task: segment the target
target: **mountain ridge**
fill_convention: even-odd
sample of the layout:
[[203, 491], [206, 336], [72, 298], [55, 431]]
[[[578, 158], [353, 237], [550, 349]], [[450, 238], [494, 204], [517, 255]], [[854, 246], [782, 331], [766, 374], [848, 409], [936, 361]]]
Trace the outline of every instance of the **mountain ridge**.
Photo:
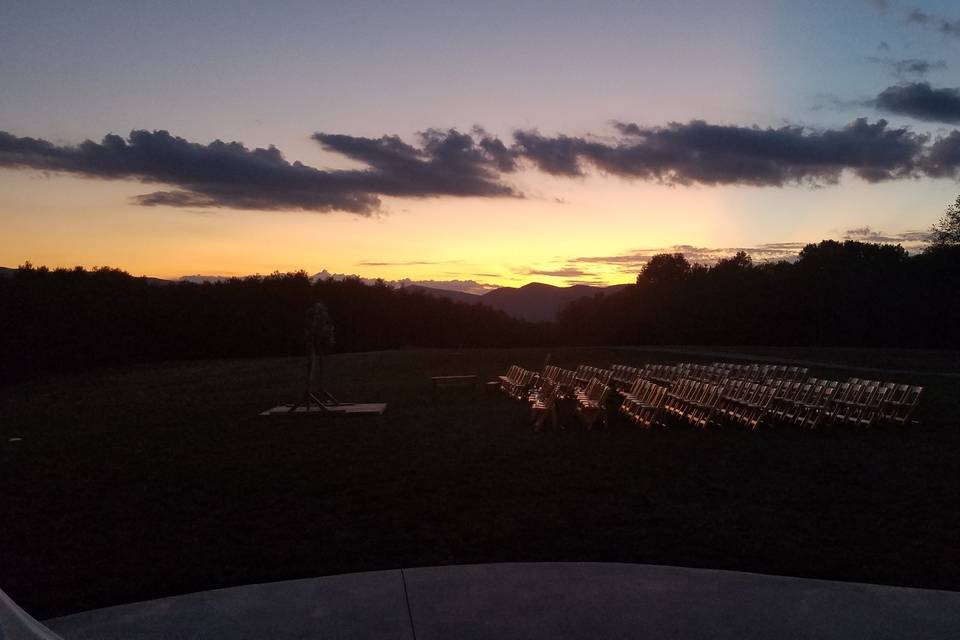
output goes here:
[[516, 318], [537, 322], [547, 322], [555, 320], [560, 310], [569, 303], [582, 298], [614, 293], [630, 285], [620, 284], [601, 287], [580, 284], [567, 287], [560, 287], [544, 283], [534, 282], [518, 287], [501, 287], [482, 294], [476, 294], [415, 285], [404, 287], [408, 290], [413, 290], [466, 303], [483, 304], [502, 311]]

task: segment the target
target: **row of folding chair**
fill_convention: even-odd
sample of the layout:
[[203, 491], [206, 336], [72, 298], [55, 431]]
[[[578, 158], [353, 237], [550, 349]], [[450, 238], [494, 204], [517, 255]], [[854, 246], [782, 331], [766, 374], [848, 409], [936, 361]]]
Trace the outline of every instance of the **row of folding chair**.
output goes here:
[[716, 382], [683, 378], [662, 393], [662, 406], [651, 408], [651, 397], [658, 385], [645, 381], [639, 382], [625, 395], [621, 410], [628, 418], [640, 423], [639, 416], [649, 420], [647, 426], [655, 422], [660, 413], [680, 419], [700, 428], [726, 423], [737, 424], [754, 429], [768, 421], [791, 422], [810, 427], [818, 426], [827, 414], [825, 410], [839, 383], [830, 384], [827, 380], [802, 383], [782, 379], [763, 383], [739, 379], [728, 379]]
[[809, 428], [816, 428], [830, 421], [833, 402], [841, 383], [812, 378], [802, 382], [786, 379], [776, 379], [765, 382], [752, 382], [748, 380], [734, 379], [729, 382], [718, 404], [715, 422], [736, 423], [756, 430], [761, 424], [793, 424]]
[[[849, 425], [868, 427], [878, 424], [902, 425], [910, 423], [923, 391], [923, 387], [891, 383], [867, 384], [855, 382], [839, 382], [812, 378], [806, 381], [781, 380], [759, 383], [742, 380], [729, 380], [721, 384], [701, 383], [697, 385], [685, 379], [670, 389], [665, 404], [666, 413], [685, 418], [690, 423], [703, 428], [711, 424], [732, 423], [755, 429], [764, 424], [792, 424], [811, 429], [831, 425]], [[654, 384], [644, 381], [635, 386], [625, 398], [621, 410], [629, 418], [638, 422], [645, 416], [650, 424], [657, 419], [657, 407], [650, 407], [649, 397], [641, 397], [642, 392], [651, 393]], [[644, 383], [650, 386], [643, 390]]]
[[577, 413], [589, 428], [599, 419], [606, 421], [606, 401], [613, 386], [623, 397], [620, 410], [629, 420], [650, 427], [666, 415], [682, 419], [703, 429], [713, 424], [732, 423], [755, 429], [764, 424], [792, 424], [812, 428], [833, 424], [867, 426], [881, 423], [906, 424], [910, 422], [923, 391], [922, 387], [855, 378], [843, 382], [806, 377], [808, 370], [802, 367], [715, 362], [708, 365], [692, 363], [650, 364], [640, 368], [616, 364], [607, 369], [590, 365], [579, 365], [575, 371], [548, 364], [539, 375], [515, 365], [501, 379], [501, 388], [511, 397], [528, 400], [534, 412], [556, 413], [551, 404], [558, 398], [571, 397], [577, 401]]
[[788, 388], [792, 383], [787, 380], [775, 380], [765, 383], [735, 378], [727, 380], [717, 402], [715, 412], [710, 420], [716, 424], [733, 423], [755, 429], [769, 419], [771, 408], [781, 394], [788, 393]]
[[843, 382], [811, 378], [803, 382], [792, 380], [772, 380], [765, 384], [742, 382], [729, 386], [718, 406], [718, 417], [731, 419], [756, 429], [764, 421], [780, 424], [793, 424], [813, 428], [835, 424], [868, 427], [879, 423], [904, 424], [909, 422], [918, 403], [922, 387], [855, 379]]
[[847, 424], [868, 427], [878, 423], [901, 424], [909, 423], [918, 404], [924, 387], [852, 378], [839, 385], [836, 396], [828, 409], [828, 418], [831, 423]]
[[673, 385], [666, 395], [663, 407], [665, 414], [672, 416], [679, 419], [684, 419], [695, 426], [706, 427], [709, 423], [723, 388], [723, 383], [697, 380], [690, 378], [683, 378]]
[[512, 365], [506, 374], [498, 377], [500, 381], [500, 389], [507, 395], [516, 399], [525, 399], [528, 389], [535, 383], [537, 375], [533, 372], [525, 369], [517, 365]]
[[668, 391], [667, 387], [639, 377], [628, 391], [623, 393], [623, 400], [620, 406], [620, 412], [634, 423], [647, 428], [652, 427], [659, 420], [664, 400]]
[[555, 427], [557, 423], [557, 400], [564, 397], [573, 397], [576, 401], [575, 413], [587, 428], [592, 428], [598, 421], [607, 423], [606, 406], [610, 391], [605, 381], [610, 371], [582, 364], [579, 371], [598, 372], [605, 378], [592, 377], [584, 384], [576, 386], [576, 372], [551, 365], [546, 366], [540, 375], [515, 365], [510, 368], [505, 376], [500, 376], [501, 388], [508, 395], [516, 399], [525, 399], [530, 407], [530, 419], [536, 429], [541, 429], [549, 418]]

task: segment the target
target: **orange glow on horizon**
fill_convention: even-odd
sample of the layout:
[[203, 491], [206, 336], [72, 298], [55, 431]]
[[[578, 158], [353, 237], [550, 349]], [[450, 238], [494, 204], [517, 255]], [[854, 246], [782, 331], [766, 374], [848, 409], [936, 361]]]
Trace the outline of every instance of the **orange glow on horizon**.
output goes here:
[[[523, 199], [442, 198], [415, 200], [385, 199], [385, 213], [370, 218], [341, 213], [210, 210], [200, 211], [131, 205], [131, 197], [146, 189], [138, 182], [112, 182], [61, 176], [45, 177], [33, 172], [0, 172], [0, 266], [14, 267], [26, 261], [46, 266], [112, 266], [132, 273], [170, 279], [193, 274], [234, 276], [303, 270], [311, 274], [324, 271], [391, 280], [471, 280], [489, 286], [519, 286], [533, 281], [565, 286], [580, 282], [607, 284], [633, 282], [640, 267], [635, 263], [584, 259], [622, 256], [635, 251], [686, 245], [701, 247], [746, 247], [765, 242], [816, 241], [864, 224], [856, 211], [862, 200], [884, 190], [884, 186], [850, 184], [834, 196], [822, 190], [793, 189], [785, 200], [784, 190], [748, 190], [740, 188], [668, 187], [599, 176], [573, 181], [532, 173], [524, 174]], [[870, 213], [882, 228], [895, 229], [904, 203], [891, 198], [887, 207], [875, 206]], [[757, 206], [773, 209], [775, 213], [757, 215]], [[783, 210], [786, 202], [797, 212], [793, 215]], [[842, 220], [848, 208], [854, 215]]]

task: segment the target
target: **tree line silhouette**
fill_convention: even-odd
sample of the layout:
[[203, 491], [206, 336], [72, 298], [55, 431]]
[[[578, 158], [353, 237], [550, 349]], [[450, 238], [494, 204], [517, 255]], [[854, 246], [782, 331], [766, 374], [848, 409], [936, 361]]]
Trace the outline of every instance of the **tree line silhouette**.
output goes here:
[[580, 299], [563, 308], [555, 323], [533, 323], [512, 318], [500, 311], [377, 283], [370, 286], [357, 279], [311, 281], [304, 271], [199, 284], [187, 282], [160, 284], [110, 268], [47, 269], [26, 264], [0, 279], [0, 382], [10, 382], [45, 374], [119, 364], [170, 360], [298, 355], [304, 353], [304, 310], [318, 300], [326, 303], [336, 327], [338, 352], [424, 347], [491, 347], [618, 344], [765, 345], [960, 348], [960, 235], [951, 240], [948, 234], [914, 257], [897, 245], [828, 240], [805, 246], [795, 262], [755, 263], [743, 252], [709, 266], [692, 264], [681, 254], [654, 255], [638, 276], [635, 284], [611, 294]]
[[0, 381], [10, 382], [48, 373], [79, 370], [108, 365], [169, 360], [304, 355], [304, 311], [316, 301], [326, 302], [336, 328], [336, 350], [345, 352], [418, 347], [478, 347], [540, 345], [550, 339], [540, 326], [514, 319], [492, 308], [465, 304], [411, 290], [392, 288], [383, 283], [368, 285], [355, 278], [342, 280], [324, 279], [312, 282], [305, 272], [275, 274], [205, 283], [177, 282], [161, 284], [111, 268], [48, 269], [27, 264], [0, 278], [0, 354]]
[[655, 255], [638, 275], [636, 284], [611, 295], [577, 300], [561, 310], [557, 323], [561, 341], [582, 344], [668, 344], [960, 348], [960, 247], [946, 246], [911, 257], [900, 245], [828, 241], [807, 245], [794, 262], [756, 263], [743, 251], [712, 266], [690, 264], [681, 253]]

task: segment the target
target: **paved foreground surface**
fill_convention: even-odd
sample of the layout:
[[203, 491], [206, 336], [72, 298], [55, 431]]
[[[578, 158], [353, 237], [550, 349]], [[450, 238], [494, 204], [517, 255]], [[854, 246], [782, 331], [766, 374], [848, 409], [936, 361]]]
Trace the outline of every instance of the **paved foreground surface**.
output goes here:
[[50, 620], [45, 623], [65, 640], [160, 640], [193, 638], [243, 640], [327, 638], [429, 639], [448, 638], [544, 639], [583, 638], [708, 638], [712, 640], [755, 638], [896, 638], [960, 639], [960, 593], [648, 565], [593, 563], [513, 563], [437, 567], [372, 572], [231, 588], [102, 609]]

